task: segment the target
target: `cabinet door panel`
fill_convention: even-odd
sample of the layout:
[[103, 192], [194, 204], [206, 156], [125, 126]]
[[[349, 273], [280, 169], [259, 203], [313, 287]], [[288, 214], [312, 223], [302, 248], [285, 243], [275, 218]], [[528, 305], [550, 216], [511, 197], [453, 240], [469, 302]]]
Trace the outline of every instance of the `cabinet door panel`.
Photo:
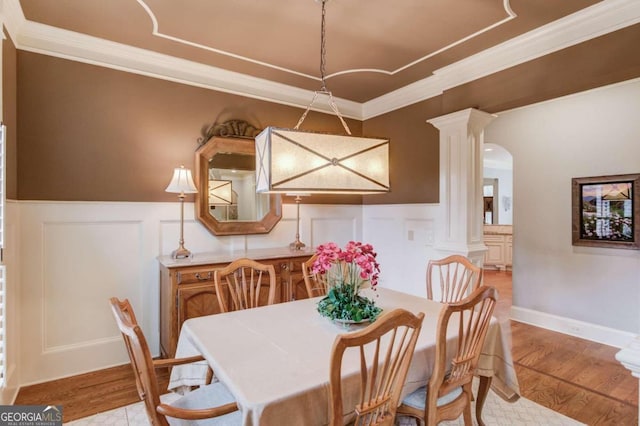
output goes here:
[[485, 264], [503, 264], [505, 260], [504, 249], [504, 243], [500, 242], [499, 243], [493, 242], [485, 241], [485, 246], [486, 244], [488, 250], [485, 254]]
[[200, 286], [191, 286], [184, 288], [178, 288], [178, 319], [179, 329], [184, 321], [190, 318], [220, 313], [221, 311], [214, 285], [207, 284]]
[[293, 282], [293, 293], [295, 300], [299, 300], [308, 298], [308, 295], [303, 276], [301, 274], [298, 276], [294, 276], [292, 280]]
[[281, 293], [281, 301], [284, 302], [303, 299], [308, 297], [305, 286], [302, 271], [302, 263], [308, 260], [309, 257], [306, 256], [302, 257], [292, 258], [282, 262], [276, 266], [276, 270], [279, 275], [279, 280], [282, 286]]

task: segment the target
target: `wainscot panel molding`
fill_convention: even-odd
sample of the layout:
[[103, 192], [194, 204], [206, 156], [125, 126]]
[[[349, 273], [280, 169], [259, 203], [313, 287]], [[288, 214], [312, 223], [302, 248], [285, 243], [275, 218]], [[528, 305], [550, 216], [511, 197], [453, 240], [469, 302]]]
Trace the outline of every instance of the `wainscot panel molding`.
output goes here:
[[158, 274], [155, 258], [158, 254], [161, 228], [158, 223], [172, 219], [180, 213], [176, 203], [28, 202], [19, 202], [21, 218], [20, 230], [21, 314], [21, 347], [20, 368], [22, 385], [50, 380], [127, 362], [128, 358], [119, 333], [111, 316], [107, 298], [114, 296], [130, 299], [153, 352], [157, 353], [158, 307]]
[[377, 259], [381, 266], [380, 286], [386, 287], [417, 295], [426, 296], [426, 269], [429, 259], [438, 258], [438, 253], [434, 248], [434, 237], [439, 208], [439, 204], [401, 204], [397, 205], [369, 205], [363, 206], [363, 241], [373, 245], [378, 254]]
[[[108, 297], [130, 298], [154, 356], [159, 354], [159, 271], [158, 256], [170, 254], [179, 244], [179, 203], [70, 202], [21, 201], [11, 204], [8, 213], [15, 227], [8, 227], [8, 239], [20, 243], [11, 246], [15, 252], [7, 251], [7, 262], [13, 262], [11, 285], [20, 291], [16, 310], [8, 309], [8, 315], [15, 315], [18, 320], [7, 321], [15, 330], [9, 332], [9, 362], [13, 367], [10, 378], [21, 386], [78, 374], [129, 362], [123, 343], [108, 306]], [[184, 239], [186, 247], [195, 253], [218, 252], [287, 246], [295, 238], [296, 222], [296, 205], [283, 205], [283, 219], [270, 234], [260, 235], [215, 237], [195, 220], [192, 202], [185, 205]], [[300, 227], [301, 239], [310, 247], [329, 241], [344, 242], [362, 237], [362, 205], [306, 205], [302, 204]], [[17, 238], [12, 237], [14, 230], [18, 230]]]
[[[7, 240], [13, 243], [6, 253], [10, 273], [8, 300], [12, 297], [11, 289], [20, 289], [19, 302], [8, 306], [8, 349], [9, 379], [17, 387], [82, 373], [128, 362], [125, 349], [115, 325], [110, 320], [107, 296], [130, 297], [154, 355], [159, 355], [159, 255], [168, 255], [177, 247], [179, 236], [179, 203], [52, 202], [22, 201], [8, 204], [7, 214], [12, 224], [8, 229]], [[300, 238], [311, 249], [322, 243], [333, 241], [342, 246], [350, 239], [371, 243], [377, 252], [381, 270], [380, 285], [417, 295], [426, 295], [425, 276], [428, 261], [441, 256], [434, 248], [434, 236], [438, 227], [439, 204], [369, 205], [315, 205], [302, 203], [300, 210]], [[262, 235], [214, 237], [194, 219], [193, 203], [186, 203], [185, 246], [195, 253], [285, 247], [294, 240], [296, 227], [296, 205], [283, 205], [283, 218], [270, 234]], [[555, 325], [549, 323], [551, 316], [515, 308], [512, 315], [517, 320], [617, 346], [623, 346], [632, 338], [625, 332], [554, 316]], [[87, 306], [92, 309], [90, 313], [83, 311]]]
[[[134, 306], [143, 306], [139, 289], [143, 289], [142, 270], [142, 221], [124, 221], [74, 222], [46, 222], [42, 223], [43, 239], [43, 270], [48, 272], [42, 278], [44, 338], [43, 352], [69, 351], [76, 347], [107, 344], [113, 341], [120, 342], [121, 336], [114, 328], [113, 316], [110, 311], [104, 309], [104, 301], [115, 295], [129, 299]], [[92, 327], [87, 327], [82, 318], [91, 318]]]

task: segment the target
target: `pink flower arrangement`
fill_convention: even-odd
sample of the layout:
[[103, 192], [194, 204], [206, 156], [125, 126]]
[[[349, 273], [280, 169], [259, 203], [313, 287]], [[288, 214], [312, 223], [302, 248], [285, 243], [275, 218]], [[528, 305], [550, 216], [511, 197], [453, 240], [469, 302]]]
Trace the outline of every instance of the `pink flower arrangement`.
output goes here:
[[378, 282], [378, 278], [380, 270], [376, 258], [377, 254], [374, 250], [372, 245], [351, 241], [341, 250], [335, 243], [331, 242], [318, 246], [316, 251], [317, 257], [312, 267], [312, 272], [323, 274], [330, 272], [330, 280], [337, 284], [342, 283], [357, 284], [356, 289], [360, 287], [363, 282], [370, 281], [371, 286], [374, 290]]
[[370, 282], [371, 288], [375, 290], [378, 280], [380, 269], [376, 259], [377, 254], [373, 249], [372, 245], [351, 241], [342, 249], [332, 242], [318, 246], [316, 252], [317, 257], [312, 266], [312, 273], [317, 274], [326, 274], [326, 279], [329, 286], [326, 296], [318, 302], [317, 309], [320, 314], [334, 321], [351, 322], [373, 321], [383, 311], [371, 300], [358, 294], [364, 283]]

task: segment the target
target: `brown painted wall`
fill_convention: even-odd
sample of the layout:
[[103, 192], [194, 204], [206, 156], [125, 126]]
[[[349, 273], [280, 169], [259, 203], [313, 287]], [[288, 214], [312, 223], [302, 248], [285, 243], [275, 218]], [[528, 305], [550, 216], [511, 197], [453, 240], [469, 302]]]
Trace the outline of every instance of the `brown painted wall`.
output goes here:
[[491, 113], [503, 111], [614, 83], [640, 77], [640, 23], [565, 49], [451, 89], [445, 92], [443, 99], [443, 113], [453, 112], [472, 106]]
[[17, 139], [17, 96], [16, 92], [17, 80], [17, 51], [9, 35], [5, 32], [5, 38], [2, 43], [2, 121], [7, 127], [6, 150], [6, 197], [9, 199], [16, 199], [18, 190], [17, 181], [17, 151], [16, 147]]
[[438, 202], [439, 196], [439, 134], [436, 128], [426, 122], [427, 117], [435, 117], [441, 115], [441, 97], [436, 97], [369, 120], [365, 121], [363, 132], [367, 135], [385, 136], [390, 138], [390, 177], [391, 193], [385, 194], [364, 196], [364, 204], [427, 203]]
[[[44, 200], [148, 201], [173, 201], [176, 196], [164, 192], [173, 168], [181, 163], [193, 168], [194, 152], [201, 129], [209, 124], [234, 118], [246, 120], [261, 128], [270, 125], [292, 127], [301, 115], [300, 109], [41, 55], [20, 51], [18, 57], [18, 103], [17, 198]], [[430, 203], [438, 201], [438, 131], [425, 120], [472, 106], [490, 112], [496, 112], [640, 76], [640, 57], [637, 53], [637, 42], [640, 38], [639, 24], [449, 90], [442, 95], [363, 122], [350, 120], [349, 124], [355, 135], [384, 136], [391, 138], [391, 193], [360, 197], [351, 196], [311, 197], [305, 203], [360, 203], [363, 199], [365, 204]], [[303, 128], [321, 131], [343, 132], [336, 117], [311, 112]]]
[[[163, 192], [171, 177], [173, 168], [182, 164], [193, 169], [195, 148], [203, 127], [233, 118], [246, 120], [260, 128], [270, 125], [292, 127], [300, 117], [302, 110], [295, 108], [71, 61], [27, 52], [18, 51], [18, 132], [20, 136], [18, 148], [18, 198], [24, 200], [150, 201], [174, 201], [176, 195]], [[325, 114], [310, 113], [303, 125], [304, 129], [339, 132], [343, 130], [336, 117], [324, 118]], [[319, 197], [310, 202], [361, 203], [361, 196]], [[362, 134], [362, 123], [356, 120], [348, 120], [354, 134]]]
[[634, 78], [640, 77], [640, 59], [638, 44], [640, 37], [640, 24], [600, 37], [445, 91], [442, 95], [365, 121], [363, 131], [366, 135], [384, 135], [391, 138], [391, 193], [364, 197], [364, 204], [378, 204], [438, 202], [439, 162], [439, 132], [425, 121], [429, 119], [468, 108], [476, 108], [487, 112], [494, 113]]

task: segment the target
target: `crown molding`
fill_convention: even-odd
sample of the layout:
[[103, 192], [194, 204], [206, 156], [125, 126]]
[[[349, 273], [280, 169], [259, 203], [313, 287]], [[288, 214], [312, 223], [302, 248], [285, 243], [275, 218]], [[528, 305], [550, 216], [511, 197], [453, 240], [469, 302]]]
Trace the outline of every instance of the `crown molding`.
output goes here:
[[636, 0], [605, 0], [590, 7], [522, 35], [445, 67], [438, 69], [429, 77], [364, 103], [363, 108], [363, 119], [368, 119], [441, 94], [446, 90], [568, 47], [640, 22], [640, 2]]
[[20, 32], [22, 27], [26, 21], [21, 7], [19, 1], [0, 0], [0, 8], [4, 17], [4, 24], [12, 38], [15, 39], [16, 35]]
[[[178, 58], [26, 20], [18, 0], [0, 0], [7, 30], [19, 49], [167, 80], [180, 83], [306, 109], [315, 92], [183, 59]], [[335, 98], [340, 111], [345, 117], [361, 120], [366, 120], [439, 95], [448, 89], [599, 36], [640, 22], [640, 0], [604, 0], [595, 5], [435, 71], [433, 75], [364, 103]], [[313, 105], [312, 110], [333, 114], [329, 105]]]

